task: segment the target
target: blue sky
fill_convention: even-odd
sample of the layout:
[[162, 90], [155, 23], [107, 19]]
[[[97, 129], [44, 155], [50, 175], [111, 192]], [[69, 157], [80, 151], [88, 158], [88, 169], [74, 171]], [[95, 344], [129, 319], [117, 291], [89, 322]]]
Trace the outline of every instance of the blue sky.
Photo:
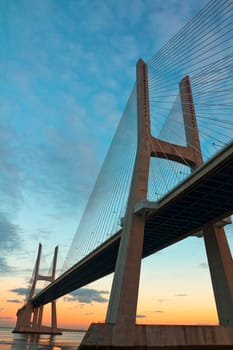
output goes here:
[[126, 103], [135, 80], [135, 64], [140, 56], [146, 61], [204, 6], [208, 2], [201, 0], [169, 0], [165, 2], [158, 0], [79, 0], [40, 0], [0, 0], [0, 17], [2, 30], [0, 36], [0, 62], [1, 68], [0, 91], [0, 191], [1, 195], [0, 208], [0, 272], [4, 279], [17, 277], [15, 287], [25, 287], [32, 271], [39, 241], [43, 244], [44, 253], [43, 262], [45, 267], [50, 265], [51, 255], [55, 245], [59, 244], [59, 266], [61, 266], [76, 230], [82, 212]]

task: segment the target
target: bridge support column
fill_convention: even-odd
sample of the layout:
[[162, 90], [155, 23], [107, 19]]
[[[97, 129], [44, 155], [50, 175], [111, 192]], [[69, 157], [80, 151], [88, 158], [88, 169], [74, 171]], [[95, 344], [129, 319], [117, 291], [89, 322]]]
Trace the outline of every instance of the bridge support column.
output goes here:
[[[218, 227], [210, 225], [203, 229], [206, 250], [212, 282], [215, 298], [220, 325], [233, 325], [233, 268], [231, 252], [230, 251], [223, 226]], [[195, 160], [193, 170], [202, 165], [203, 161], [202, 158], [196, 118], [192, 95], [192, 91], [189, 77], [187, 76], [182, 79], [180, 86], [180, 93], [182, 105], [185, 129], [187, 144], [193, 146], [194, 156]]]
[[42, 321], [43, 315], [44, 307], [42, 304], [39, 308], [38, 324], [38, 327], [41, 327], [42, 325]]
[[55, 248], [53, 260], [52, 275], [50, 276], [43, 276], [39, 274], [39, 269], [42, 247], [41, 243], [39, 245], [38, 252], [35, 266], [34, 277], [29, 296], [28, 300], [22, 308], [17, 311], [17, 320], [15, 330], [14, 328], [13, 333], [28, 333], [51, 334], [62, 334], [60, 330], [57, 327], [56, 302], [55, 300], [51, 302], [51, 327], [47, 327], [42, 325], [43, 313], [44, 305], [39, 305], [34, 308], [32, 300], [34, 296], [36, 284], [38, 280], [45, 280], [50, 282], [54, 281], [55, 277], [56, 264], [57, 260], [58, 247]]
[[203, 232], [204, 234], [204, 238], [210, 271], [217, 309], [220, 324], [225, 326], [229, 325], [233, 326], [233, 268], [232, 257], [231, 253], [223, 227], [215, 227], [212, 225], [208, 225], [210, 226], [205, 227]]
[[106, 319], [106, 323], [113, 324], [112, 343], [116, 346], [132, 346], [134, 337], [138, 292], [143, 244], [145, 219], [143, 215], [137, 215], [133, 213], [135, 204], [147, 198], [149, 163], [151, 150], [149, 110], [147, 73], [147, 65], [140, 59], [137, 64], [137, 100], [138, 122], [138, 142], [137, 151], [130, 191], [122, 234], [111, 293], [107, 315]]
[[[209, 225], [203, 229], [203, 232], [206, 250], [211, 277], [215, 298], [220, 325], [233, 325], [233, 268], [231, 252], [228, 244], [223, 226], [217, 227], [213, 225]], [[183, 113], [185, 130], [187, 143], [188, 146], [192, 146], [194, 154], [194, 163], [193, 170], [202, 165], [203, 161], [201, 152], [200, 143], [194, 105], [192, 95], [192, 91], [189, 77], [185, 76], [180, 83], [180, 93]]]
[[56, 330], [57, 328], [57, 320], [56, 305], [56, 301], [52, 301], [51, 304], [51, 324], [52, 330]]
[[38, 321], [39, 309], [37, 308], [33, 310], [33, 317], [32, 324], [32, 328], [36, 329], [38, 326]]

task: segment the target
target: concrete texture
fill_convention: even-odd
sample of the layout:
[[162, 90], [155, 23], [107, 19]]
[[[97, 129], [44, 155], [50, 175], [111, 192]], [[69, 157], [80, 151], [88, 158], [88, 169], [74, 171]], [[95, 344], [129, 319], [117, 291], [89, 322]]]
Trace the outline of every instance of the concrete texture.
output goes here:
[[92, 324], [82, 342], [79, 349], [83, 350], [87, 349], [152, 349], [156, 350], [175, 349], [225, 349], [233, 349], [233, 326], [205, 326], [167, 325], [135, 325], [134, 336], [133, 343], [129, 346], [116, 346], [113, 337], [114, 325], [106, 324]]

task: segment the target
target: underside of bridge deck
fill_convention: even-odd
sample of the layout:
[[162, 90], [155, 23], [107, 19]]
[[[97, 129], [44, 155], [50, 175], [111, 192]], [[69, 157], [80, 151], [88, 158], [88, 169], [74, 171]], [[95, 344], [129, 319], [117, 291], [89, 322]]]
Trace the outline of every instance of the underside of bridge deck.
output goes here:
[[[165, 197], [160, 200], [157, 204], [158, 209], [152, 209], [142, 208], [147, 211], [147, 218], [145, 228], [144, 238], [143, 257], [148, 256], [188, 236], [196, 233], [201, 230], [204, 225], [211, 222], [215, 222], [233, 213], [233, 143], [231, 143], [211, 160], [198, 169], [188, 178]], [[120, 231], [67, 271], [36, 296], [32, 299], [33, 306], [36, 306], [47, 303], [70, 292], [109, 274], [114, 271], [121, 235]]]

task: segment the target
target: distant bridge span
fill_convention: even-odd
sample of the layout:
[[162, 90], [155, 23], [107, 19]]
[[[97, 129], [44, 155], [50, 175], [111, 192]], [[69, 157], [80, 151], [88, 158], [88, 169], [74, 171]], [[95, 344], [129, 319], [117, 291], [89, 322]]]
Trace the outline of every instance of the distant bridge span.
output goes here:
[[[223, 149], [210, 160], [195, 171], [184, 181], [160, 200], [157, 202], [142, 202], [135, 206], [134, 210], [139, 216], [142, 211], [146, 211], [147, 215], [144, 237], [143, 257], [147, 257], [153, 253], [200, 231], [202, 227], [208, 223], [216, 222], [233, 213], [233, 142], [232, 142]], [[114, 272], [121, 235], [121, 230], [68, 270], [32, 299], [32, 303], [34, 307], [48, 303], [113, 272]]]

